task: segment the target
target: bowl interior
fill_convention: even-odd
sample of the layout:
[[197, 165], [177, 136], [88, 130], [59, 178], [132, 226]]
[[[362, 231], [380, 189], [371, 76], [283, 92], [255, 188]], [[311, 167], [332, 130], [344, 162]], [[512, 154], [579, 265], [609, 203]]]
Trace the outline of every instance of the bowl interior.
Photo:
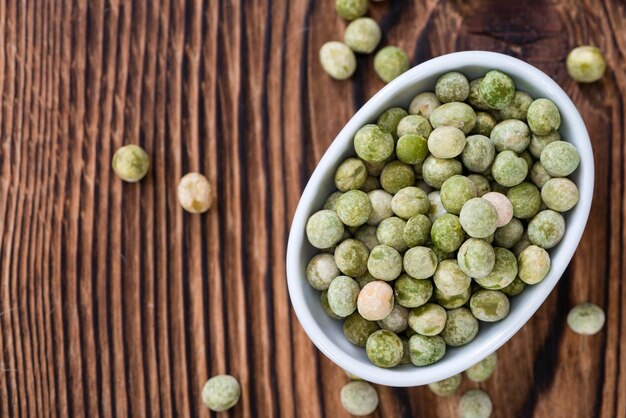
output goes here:
[[[537, 69], [517, 59], [500, 54], [476, 51], [451, 54], [436, 58], [414, 68], [385, 87], [367, 103], [350, 121], [337, 137], [316, 168], [304, 192], [295, 215], [289, 241], [287, 268], [289, 289], [294, 309], [306, 332], [319, 349], [341, 367], [371, 382], [393, 386], [417, 386], [441, 380], [466, 369], [488, 355], [509, 339], [536, 311], [558, 281], [570, 260], [581, 237], [589, 212], [593, 190], [593, 158], [589, 138], [583, 122], [573, 103], [554, 81]], [[570, 178], [579, 186], [580, 200], [577, 206], [566, 214], [567, 230], [561, 243], [550, 251], [552, 265], [550, 273], [541, 283], [528, 287], [521, 295], [511, 298], [511, 313], [503, 320], [494, 324], [480, 323], [480, 330], [475, 340], [463, 347], [448, 348], [444, 359], [427, 367], [402, 366], [392, 369], [381, 369], [370, 363], [363, 348], [352, 345], [343, 335], [342, 322], [329, 318], [321, 308], [318, 291], [311, 288], [304, 277], [307, 263], [319, 251], [309, 244], [304, 233], [307, 218], [322, 207], [325, 200], [335, 189], [333, 177], [335, 169], [342, 160], [355, 154], [352, 141], [354, 134], [362, 125], [375, 121], [378, 115], [389, 107], [400, 106], [407, 108], [412, 98], [420, 92], [433, 91], [436, 80], [444, 73], [455, 70], [464, 73], [470, 80], [481, 76], [490, 69], [499, 69], [512, 76], [518, 90], [527, 91], [533, 98], [546, 97], [557, 103], [562, 117], [560, 132], [563, 138], [576, 146], [581, 154], [581, 165]]]

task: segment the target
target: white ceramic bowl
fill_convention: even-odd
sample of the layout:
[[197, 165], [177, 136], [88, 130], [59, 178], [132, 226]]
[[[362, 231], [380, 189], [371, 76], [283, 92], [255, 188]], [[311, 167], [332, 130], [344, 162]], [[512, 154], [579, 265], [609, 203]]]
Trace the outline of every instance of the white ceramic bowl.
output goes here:
[[[590, 211], [594, 181], [594, 165], [591, 145], [585, 125], [575, 106], [566, 94], [549, 76], [527, 63], [503, 54], [480, 51], [469, 51], [449, 54], [432, 59], [411, 69], [390, 83], [367, 102], [351, 119], [338, 135], [315, 169], [303, 193], [292, 223], [287, 252], [287, 271], [289, 291], [294, 310], [305, 331], [316, 346], [337, 365], [367, 381], [390, 386], [416, 386], [438, 381], [463, 371], [492, 353], [511, 338], [534, 314], [557, 283], [570, 261], [581, 238]], [[412, 98], [420, 92], [433, 91], [435, 82], [440, 75], [453, 70], [463, 72], [470, 80], [478, 77], [492, 69], [502, 70], [513, 78], [518, 89], [527, 92], [534, 98], [545, 97], [551, 99], [559, 108], [562, 119], [560, 131], [563, 138], [576, 146], [581, 156], [580, 166], [571, 177], [579, 187], [580, 202], [565, 215], [567, 226], [565, 236], [559, 245], [551, 250], [552, 266], [548, 276], [539, 284], [527, 287], [521, 295], [511, 298], [510, 314], [503, 320], [492, 324], [481, 322], [479, 334], [470, 344], [456, 348], [448, 348], [444, 357], [438, 362], [427, 367], [402, 366], [391, 369], [378, 368], [370, 363], [363, 348], [352, 345], [343, 335], [341, 322], [327, 317], [320, 304], [319, 292], [310, 287], [305, 278], [305, 268], [311, 257], [318, 252], [306, 239], [305, 224], [310, 215], [321, 209], [326, 198], [334, 189], [334, 172], [339, 163], [346, 158], [354, 155], [353, 136], [361, 126], [376, 121], [378, 115], [389, 107], [400, 106], [407, 108]]]

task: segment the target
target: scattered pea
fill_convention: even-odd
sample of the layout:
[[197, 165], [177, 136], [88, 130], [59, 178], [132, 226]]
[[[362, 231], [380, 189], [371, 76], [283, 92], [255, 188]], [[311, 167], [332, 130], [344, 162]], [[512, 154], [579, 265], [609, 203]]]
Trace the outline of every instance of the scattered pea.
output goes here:
[[495, 370], [497, 362], [497, 356], [496, 352], [494, 352], [476, 364], [465, 371], [466, 376], [471, 380], [475, 382], [484, 382], [492, 375]]
[[319, 57], [322, 68], [331, 77], [338, 80], [344, 80], [350, 78], [356, 70], [357, 63], [356, 58], [352, 50], [346, 44], [336, 41], [329, 41], [322, 46], [319, 53]]
[[217, 412], [225, 411], [236, 405], [240, 397], [240, 386], [238, 382], [233, 376], [227, 375], [218, 375], [209, 379], [204, 386], [201, 394], [202, 402], [211, 410]]
[[208, 211], [211, 207], [213, 199], [211, 186], [207, 178], [201, 174], [192, 172], [187, 174], [181, 178], [177, 188], [177, 196], [180, 204], [186, 211], [195, 214], [199, 214]]
[[344, 43], [354, 51], [354, 52], [368, 54], [374, 50], [379, 43], [382, 35], [381, 30], [377, 22], [373, 19], [366, 17], [361, 17], [354, 20], [347, 26], [344, 35]]
[[364, 416], [373, 413], [377, 408], [379, 401], [377, 392], [371, 384], [363, 381], [352, 381], [345, 385], [340, 392], [340, 400], [343, 407], [350, 414], [357, 416]]
[[388, 83], [409, 69], [409, 60], [407, 54], [400, 48], [393, 46], [387, 46], [379, 50], [374, 59], [374, 67], [375, 71], [382, 81]]
[[575, 332], [582, 335], [595, 335], [603, 328], [605, 321], [605, 312], [598, 306], [591, 303], [583, 303], [574, 307], [569, 313], [567, 317], [567, 325]]
[[[112, 160], [112, 167], [115, 173], [123, 180], [127, 182], [137, 182], [144, 178], [148, 171], [150, 166], [150, 160], [148, 155], [144, 149], [137, 145], [131, 144], [120, 147], [115, 153]], [[209, 184], [209, 190], [208, 205], [210, 206], [211, 199], [210, 186]]]
[[336, 10], [340, 17], [347, 20], [353, 20], [362, 16], [367, 12], [369, 0], [335, 0], [335, 6]]
[[434, 393], [439, 396], [449, 396], [455, 393], [461, 383], [462, 379], [462, 375], [459, 373], [441, 381], [429, 384], [428, 386], [430, 390]]
[[473, 389], [464, 393], [461, 398], [459, 404], [459, 418], [489, 418], [492, 412], [493, 406], [488, 394], [481, 390], [477, 389]]
[[566, 64], [568, 72], [575, 81], [582, 83], [590, 83], [600, 80], [604, 75], [606, 68], [606, 62], [600, 49], [593, 46], [580, 46], [571, 50], [567, 57]]

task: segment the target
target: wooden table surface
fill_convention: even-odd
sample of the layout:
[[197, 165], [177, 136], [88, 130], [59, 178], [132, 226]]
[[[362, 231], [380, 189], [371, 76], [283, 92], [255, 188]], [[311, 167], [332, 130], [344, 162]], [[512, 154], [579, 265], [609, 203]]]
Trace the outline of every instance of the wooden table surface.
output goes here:
[[[225, 417], [344, 417], [338, 394], [348, 377], [312, 346], [290, 307], [285, 278], [285, 251], [290, 223], [300, 195], [317, 161], [352, 114], [383, 85], [372, 71], [372, 56], [358, 58], [359, 69], [351, 81], [337, 82], [324, 75], [318, 62], [318, 50], [326, 40], [341, 39], [345, 23], [335, 14], [332, 0], [134, 0], [0, 0], [0, 416], [13, 418], [48, 417], [209, 417], [199, 393], [209, 375], [228, 372], [241, 381], [243, 398]], [[585, 235], [567, 273], [536, 316], [499, 353], [499, 370], [483, 387], [492, 395], [495, 417], [610, 418], [626, 416], [626, 382], [625, 185], [626, 7], [623, 0], [504, 1], [472, 0], [393, 0], [372, 5], [370, 13], [384, 27], [384, 44], [397, 44], [408, 51], [413, 65], [451, 51], [481, 49], [503, 52], [524, 59], [549, 74], [571, 95], [589, 128], [596, 160], [595, 198]], [[425, 388], [395, 389], [378, 386], [381, 402], [375, 417], [455, 417], [458, 396], [439, 400]], [[174, 197], [178, 179], [188, 171], [206, 172], [216, 191], [216, 204], [209, 214], [194, 216], [184, 213]], [[579, 86], [568, 77], [563, 63], [569, 49], [580, 44], [597, 44], [605, 53], [609, 69], [601, 82]], [[125, 143], [140, 143], [151, 156], [152, 168], [141, 184], [124, 184], [109, 169], [113, 151]], [[580, 337], [564, 326], [568, 308], [581, 301], [592, 301], [607, 309], [606, 329], [595, 337]]]

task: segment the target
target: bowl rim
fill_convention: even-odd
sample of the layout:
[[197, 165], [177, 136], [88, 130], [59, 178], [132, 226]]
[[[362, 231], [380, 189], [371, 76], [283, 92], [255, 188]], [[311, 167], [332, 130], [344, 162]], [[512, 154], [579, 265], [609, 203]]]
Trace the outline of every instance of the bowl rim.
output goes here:
[[[286, 256], [286, 271], [290, 300], [296, 315], [305, 332], [316, 347], [338, 366], [370, 382], [389, 386], [406, 387], [422, 385], [442, 380], [463, 371], [495, 351], [512, 337], [535, 313], [552, 291], [571, 260], [584, 232], [591, 206], [594, 183], [594, 162], [591, 142], [582, 117], [569, 97], [556, 82], [541, 70], [521, 60], [504, 54], [486, 51], [462, 51], [448, 54], [433, 58], [412, 68], [385, 86], [362, 106], [350, 119], [330, 145], [319, 162], [307, 183], [294, 214], [290, 231]], [[385, 369], [372, 365], [364, 366], [332, 341], [323, 331], [305, 304], [300, 266], [301, 250], [306, 243], [304, 231], [308, 216], [307, 209], [311, 205], [314, 195], [326, 172], [335, 167], [337, 160], [336, 153], [340, 153], [346, 142], [352, 141], [355, 131], [375, 117], [374, 112], [380, 102], [398, 94], [406, 87], [422, 79], [472, 65], [498, 69], [535, 84], [541, 84], [546, 97], [554, 101], [567, 119], [572, 131], [576, 132], [576, 145], [581, 156], [579, 189], [580, 199], [575, 209], [571, 211], [567, 237], [558, 245], [565, 247], [560, 251], [565, 253], [560, 259], [566, 262], [553, 263], [550, 271], [544, 282], [548, 283], [544, 292], [524, 305], [525, 309], [520, 318], [501, 327], [496, 334], [497, 338], [491, 338], [473, 350], [474, 354], [469, 360], [453, 362], [449, 365], [424, 373], [417, 367], [413, 370]]]

